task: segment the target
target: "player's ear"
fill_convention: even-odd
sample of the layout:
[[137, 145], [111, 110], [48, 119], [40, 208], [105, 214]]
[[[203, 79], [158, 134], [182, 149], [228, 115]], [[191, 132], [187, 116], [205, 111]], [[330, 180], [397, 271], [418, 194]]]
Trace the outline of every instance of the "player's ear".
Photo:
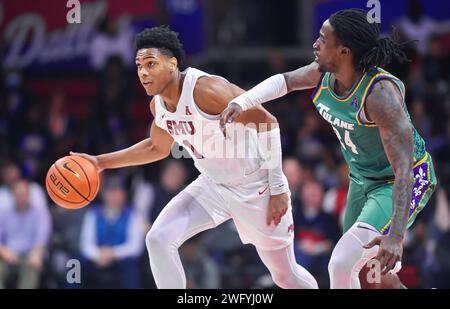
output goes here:
[[171, 71], [172, 72], [174, 72], [178, 66], [178, 62], [176, 58], [175, 57], [171, 57], [169, 60]]
[[351, 51], [348, 47], [344, 46], [342, 46], [341, 45], [340, 50], [341, 55], [346, 56], [347, 56], [351, 55]]

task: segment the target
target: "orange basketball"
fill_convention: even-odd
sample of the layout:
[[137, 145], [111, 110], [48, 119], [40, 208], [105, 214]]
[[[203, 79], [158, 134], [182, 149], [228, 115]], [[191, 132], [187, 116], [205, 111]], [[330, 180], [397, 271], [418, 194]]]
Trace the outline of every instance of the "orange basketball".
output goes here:
[[56, 161], [50, 168], [46, 177], [46, 188], [49, 195], [56, 204], [67, 209], [79, 209], [89, 204], [96, 196], [99, 190], [100, 184], [100, 179], [94, 164], [82, 157], [78, 156], [66, 156]]

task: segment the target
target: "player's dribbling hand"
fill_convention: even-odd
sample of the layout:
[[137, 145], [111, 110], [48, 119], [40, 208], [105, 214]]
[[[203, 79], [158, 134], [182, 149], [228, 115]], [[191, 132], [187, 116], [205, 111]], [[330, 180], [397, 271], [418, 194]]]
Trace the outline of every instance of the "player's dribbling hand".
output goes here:
[[79, 156], [84, 158], [88, 160], [93, 163], [96, 168], [98, 173], [99, 173], [104, 169], [100, 166], [98, 158], [95, 156], [89, 155], [84, 153], [80, 153], [72, 152], [71, 150], [70, 155]]
[[276, 195], [271, 195], [269, 201], [268, 211], [267, 218], [267, 224], [270, 225], [273, 221], [276, 226], [280, 223], [282, 217], [286, 214], [289, 204], [289, 197], [288, 193], [284, 193]]
[[234, 122], [238, 116], [242, 113], [242, 109], [238, 104], [234, 103], [230, 103], [226, 109], [220, 114], [220, 121], [219, 119], [220, 124], [220, 128], [225, 138], [227, 137], [226, 132], [226, 124]]
[[377, 256], [374, 258], [380, 262], [380, 268], [382, 272], [382, 275], [384, 275], [395, 268], [397, 262], [401, 263], [402, 256], [403, 250], [402, 238], [394, 235], [385, 235], [381, 236], [377, 236], [370, 242], [367, 245], [363, 246], [365, 249], [369, 249], [376, 245], [379, 245], [379, 250]]

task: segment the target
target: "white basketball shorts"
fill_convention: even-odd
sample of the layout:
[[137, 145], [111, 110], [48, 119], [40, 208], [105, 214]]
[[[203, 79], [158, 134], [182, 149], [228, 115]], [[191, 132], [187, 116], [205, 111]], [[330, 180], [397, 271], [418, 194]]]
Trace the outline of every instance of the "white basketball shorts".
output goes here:
[[[267, 251], [280, 249], [287, 246], [292, 243], [294, 230], [291, 204], [289, 202], [289, 208], [277, 226], [273, 224], [267, 226], [267, 214], [270, 195], [268, 187], [268, 171], [260, 169], [245, 178], [245, 180], [231, 184], [217, 184], [213, 180], [202, 174], [182, 191], [194, 197], [212, 218], [216, 226], [224, 222], [229, 219], [233, 219], [240, 237], [241, 241], [245, 244], [251, 243], [259, 249]], [[287, 181], [285, 177], [286, 185], [287, 187]]]

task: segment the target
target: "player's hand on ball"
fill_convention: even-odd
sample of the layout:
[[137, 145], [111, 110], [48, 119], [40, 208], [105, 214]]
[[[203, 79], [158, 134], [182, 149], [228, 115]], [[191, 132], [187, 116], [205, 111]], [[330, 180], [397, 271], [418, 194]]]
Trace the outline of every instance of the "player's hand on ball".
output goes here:
[[273, 221], [277, 226], [280, 222], [282, 217], [286, 214], [289, 204], [289, 197], [288, 193], [284, 193], [276, 195], [271, 195], [269, 201], [268, 211], [267, 218], [267, 224], [270, 225]]
[[70, 155], [79, 156], [84, 158], [88, 160], [93, 163], [96, 168], [98, 173], [100, 173], [105, 168], [101, 167], [101, 166], [97, 157], [95, 156], [89, 155], [84, 153], [80, 153], [72, 152], [71, 150]]
[[401, 262], [403, 250], [402, 238], [397, 236], [391, 235], [385, 235], [376, 237], [370, 242], [364, 246], [365, 249], [369, 249], [376, 245], [379, 245], [379, 250], [377, 256], [374, 258], [380, 262], [380, 267], [383, 276], [389, 272], [389, 271], [393, 270], [397, 262]]
[[234, 122], [238, 116], [242, 113], [242, 109], [239, 105], [235, 103], [232, 103], [221, 113], [220, 118], [220, 127], [223, 134], [225, 138], [227, 137], [226, 132], [226, 124]]

